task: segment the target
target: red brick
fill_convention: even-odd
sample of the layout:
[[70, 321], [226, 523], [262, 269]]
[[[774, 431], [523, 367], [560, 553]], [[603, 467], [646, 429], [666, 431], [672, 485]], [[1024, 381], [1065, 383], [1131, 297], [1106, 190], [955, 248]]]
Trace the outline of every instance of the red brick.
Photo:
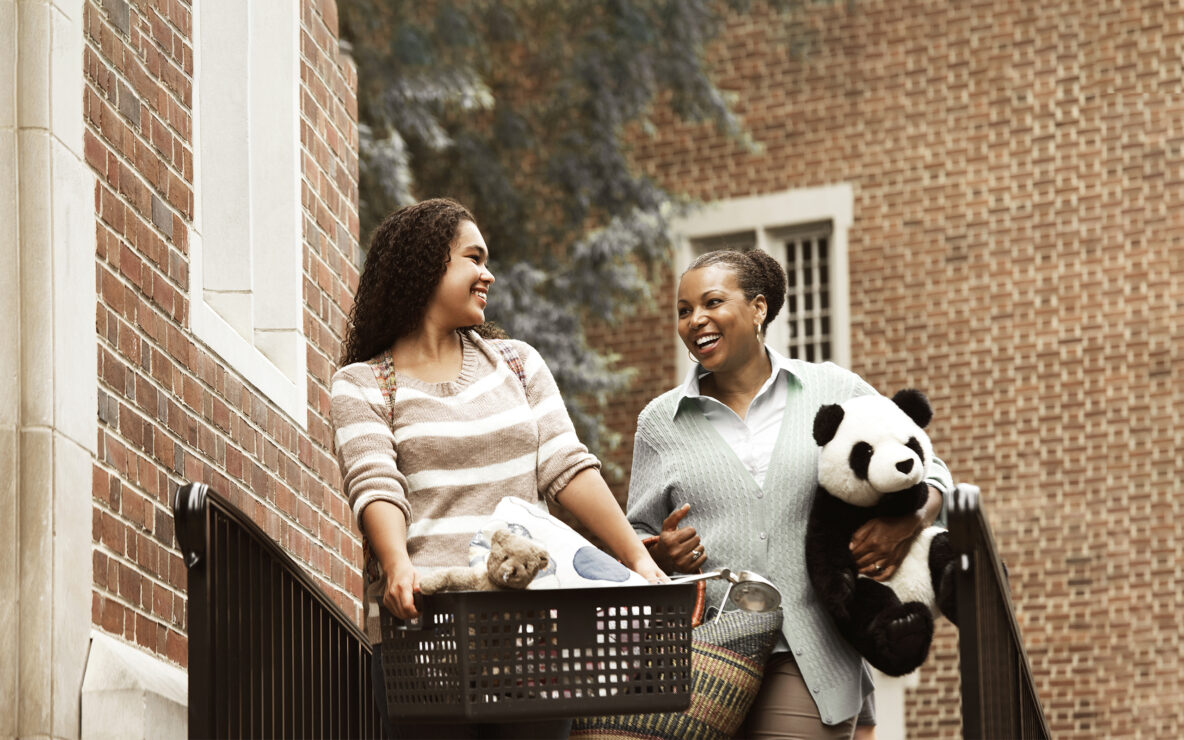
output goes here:
[[[638, 165], [662, 184], [704, 202], [840, 182], [854, 185], [854, 224], [849, 236], [853, 368], [883, 391], [910, 384], [925, 388], [935, 403], [934, 444], [958, 478], [981, 484], [1003, 556], [1012, 566], [1012, 589], [1036, 679], [1056, 737], [1176, 736], [1181, 728], [1177, 698], [1184, 676], [1179, 630], [1162, 595], [1184, 583], [1177, 553], [1184, 536], [1170, 499], [1180, 466], [1167, 458], [1183, 441], [1173, 415], [1184, 400], [1178, 384], [1156, 380], [1171, 366], [1162, 349], [1180, 344], [1179, 308], [1182, 231], [1179, 182], [1180, 133], [1172, 127], [1180, 82], [1172, 52], [1184, 14], [1177, 8], [1072, 2], [1043, 6], [996, 2], [962, 5], [912, 0], [804, 7], [787, 27], [762, 6], [728, 18], [726, 36], [711, 48], [720, 86], [736, 95], [736, 111], [762, 148], [750, 153], [706, 126], [679, 123], [665, 110], [654, 111], [655, 135], [635, 138]], [[675, 382], [671, 366], [655, 369], [638, 357], [639, 349], [670, 337], [668, 314], [674, 277], [659, 282], [659, 307], [591, 336], [621, 353], [624, 365], [642, 368], [632, 388], [612, 400], [613, 430], [625, 434], [623, 449], [605, 457], [628, 466], [630, 424], [641, 404]], [[952, 630], [945, 628], [907, 701], [909, 737], [947, 737], [959, 733], [957, 654]], [[1066, 562], [1087, 553], [1097, 558], [1074, 571]], [[1166, 544], [1165, 553], [1148, 558], [1152, 541]], [[793, 56], [783, 51], [798, 42], [810, 50]], [[1165, 604], [1162, 614], [1130, 604]]]
[[157, 647], [156, 640], [156, 631], [155, 626], [151, 620], [146, 616], [142, 614], [136, 614], [135, 618], [136, 628], [136, 643], [150, 651], [156, 651]]
[[[190, 334], [188, 232], [193, 226], [192, 16], [184, 3], [158, 3], [152, 8], [133, 7], [130, 35], [114, 32], [100, 4], [86, 3], [84, 157], [99, 176], [95, 191], [98, 357], [100, 384], [112, 419], [98, 430], [98, 461], [92, 470], [94, 559], [92, 619], [101, 628], [181, 665], [187, 662], [184, 628], [185, 568], [174, 547], [167, 497], [182, 479], [201, 480], [218, 487], [277, 532], [299, 519], [325, 539], [315, 544], [302, 535], [296, 547], [305, 563], [315, 548], [318, 567], [332, 575], [334, 598], [356, 601], [359, 553], [356, 539], [342, 541], [338, 530], [313, 512], [324, 507], [326, 487], [335, 483], [324, 478], [327, 437], [323, 419], [304, 432]], [[302, 157], [305, 179], [321, 189], [321, 197], [310, 203], [304, 221], [322, 225], [317, 244], [325, 266], [345, 270], [353, 286], [358, 275], [338, 241], [341, 223], [357, 234], [357, 190], [339, 161], [337, 182], [326, 176], [334, 149], [353, 147], [340, 158], [356, 167], [356, 133], [353, 120], [337, 111], [357, 109], [352, 88], [341, 88], [335, 39], [336, 5], [304, 0], [309, 24], [302, 32], [316, 41], [306, 49], [311, 72], [299, 98], [310, 103], [302, 118], [317, 121], [316, 129], [309, 127]], [[309, 334], [312, 373], [319, 379], [312, 403], [325, 406], [324, 381], [345, 329], [344, 310], [328, 304], [318, 290], [319, 312], [336, 317], [332, 328], [320, 322]], [[140, 102], [140, 127], [129, 128], [106, 94], [121, 84]], [[152, 219], [152, 192], [170, 204], [171, 247]], [[332, 291], [342, 292], [341, 277], [311, 272]], [[259, 506], [253, 496], [284, 500], [282, 511]], [[349, 562], [321, 553], [327, 545], [348, 551]], [[315, 462], [317, 471], [306, 470], [305, 458]], [[259, 490], [247, 493], [240, 480]]]

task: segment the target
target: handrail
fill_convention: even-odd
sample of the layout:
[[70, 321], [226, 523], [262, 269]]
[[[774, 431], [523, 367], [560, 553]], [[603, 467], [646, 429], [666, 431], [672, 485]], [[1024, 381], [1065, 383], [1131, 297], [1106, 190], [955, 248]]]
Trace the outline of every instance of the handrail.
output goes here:
[[243, 513], [203, 483], [190, 483], [180, 488], [173, 504], [177, 536], [188, 571], [189, 695], [189, 737], [194, 738], [266, 737], [377, 737], [380, 731], [371, 682], [371, 648], [364, 634], [289, 555]]
[[963, 737], [967, 740], [974, 738], [1051, 738], [1009, 595], [1008, 582], [992, 533], [981, 506], [979, 488], [961, 483], [955, 489], [948, 508], [951, 545], [959, 558], [957, 582], [957, 614], [959, 637]]

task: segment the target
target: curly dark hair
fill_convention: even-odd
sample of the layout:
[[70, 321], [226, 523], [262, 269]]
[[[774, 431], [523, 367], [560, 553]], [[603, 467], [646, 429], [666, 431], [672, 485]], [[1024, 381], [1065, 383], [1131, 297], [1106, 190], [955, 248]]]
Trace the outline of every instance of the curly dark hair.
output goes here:
[[[390, 214], [374, 232], [349, 317], [349, 326], [342, 350], [341, 365], [367, 360], [390, 348], [399, 339], [421, 327], [431, 297], [442, 279], [449, 261], [451, 245], [462, 221], [477, 222], [470, 211], [456, 201], [446, 198], [434, 198], [404, 207]], [[497, 333], [483, 325], [480, 332], [486, 336]]]
[[758, 295], [764, 295], [767, 306], [767, 311], [761, 328], [763, 332], [777, 315], [784, 303], [787, 283], [786, 273], [777, 260], [764, 251], [757, 249], [743, 251], [736, 249], [722, 249], [705, 253], [694, 260], [683, 274], [714, 264], [720, 264], [729, 267], [735, 275], [746, 300], [751, 301]]

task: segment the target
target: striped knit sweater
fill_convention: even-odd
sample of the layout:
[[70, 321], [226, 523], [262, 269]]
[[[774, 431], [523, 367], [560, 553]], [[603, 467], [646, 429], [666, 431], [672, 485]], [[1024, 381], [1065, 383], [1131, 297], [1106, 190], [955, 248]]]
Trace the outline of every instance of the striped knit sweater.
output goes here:
[[[835, 724], [857, 714], [872, 682], [858, 654], [845, 642], [812, 591], [805, 568], [805, 530], [816, 484], [817, 449], [811, 430], [818, 407], [876, 391], [856, 375], [831, 363], [815, 364], [790, 359], [786, 408], [763, 488], [759, 485], [704, 415], [694, 399], [682, 397], [681, 386], [651, 401], [638, 418], [627, 516], [640, 536], [658, 534], [666, 515], [688, 502], [692, 508], [680, 524], [696, 528], [708, 556], [704, 571], [725, 567], [737, 571], [748, 569], [770, 578], [782, 592], [784, 613], [783, 634], [826, 724]], [[953, 486], [944, 462], [935, 460], [929, 482], [945, 493]], [[709, 581], [709, 595], [716, 604], [722, 596], [723, 584]]]
[[[395, 371], [394, 425], [379, 385], [378, 367], [371, 363], [354, 363], [337, 370], [332, 381], [331, 415], [344, 490], [359, 528], [363, 509], [376, 500], [388, 501], [403, 510], [408, 520], [408, 554], [418, 571], [468, 563], [468, 542], [503, 496], [515, 496], [531, 502], [555, 497], [579, 471], [600, 465], [577, 438], [553, 378], [540, 355], [526, 343], [507, 340], [522, 362], [525, 377], [521, 380], [492, 342], [469, 332], [462, 337], [462, 369], [455, 381], [428, 383]], [[367, 635], [375, 645], [380, 641], [378, 610], [384, 584], [379, 566], [366, 546], [365, 590]]]

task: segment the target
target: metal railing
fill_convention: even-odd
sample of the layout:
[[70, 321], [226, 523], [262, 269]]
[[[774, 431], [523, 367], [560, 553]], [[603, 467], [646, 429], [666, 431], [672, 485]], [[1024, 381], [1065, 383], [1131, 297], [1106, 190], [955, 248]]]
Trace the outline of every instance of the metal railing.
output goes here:
[[189, 701], [189, 736], [196, 738], [281, 737], [377, 737], [380, 731], [371, 682], [371, 649], [362, 631], [331, 601], [291, 557], [240, 511], [204, 484], [190, 483], [179, 490], [174, 503], [177, 536], [188, 571]]
[[961, 483], [955, 490], [948, 508], [950, 539], [954, 550], [960, 559], [957, 586], [957, 605], [961, 685], [963, 738], [1049, 739], [1050, 734], [1039, 698], [1036, 692], [1030, 666], [1010, 599], [1008, 583], [991, 531], [980, 505], [979, 488]]

